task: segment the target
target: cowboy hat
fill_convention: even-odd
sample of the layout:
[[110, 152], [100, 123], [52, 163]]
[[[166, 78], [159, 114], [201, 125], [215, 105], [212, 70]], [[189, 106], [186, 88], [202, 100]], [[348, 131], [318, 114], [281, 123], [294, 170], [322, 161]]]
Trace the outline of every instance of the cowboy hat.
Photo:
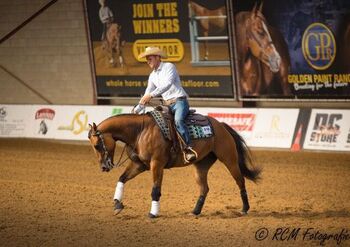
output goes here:
[[163, 58], [167, 58], [167, 54], [158, 47], [146, 47], [145, 51], [139, 54], [138, 58], [141, 59], [141, 58], [145, 58], [147, 56], [153, 55], [157, 55]]

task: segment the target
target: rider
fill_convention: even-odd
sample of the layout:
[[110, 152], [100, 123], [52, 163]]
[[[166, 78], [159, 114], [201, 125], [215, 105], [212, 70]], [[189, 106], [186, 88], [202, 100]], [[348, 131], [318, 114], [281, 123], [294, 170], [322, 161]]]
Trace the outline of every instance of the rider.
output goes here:
[[101, 39], [102, 41], [105, 40], [106, 36], [106, 33], [109, 26], [113, 21], [114, 18], [113, 13], [110, 8], [106, 5], [106, 0], [99, 0], [99, 3], [101, 6], [99, 10], [99, 18], [103, 25], [103, 30]]
[[190, 145], [190, 137], [184, 120], [189, 112], [188, 96], [183, 88], [177, 71], [175, 65], [169, 62], [162, 62], [160, 58], [167, 58], [166, 53], [157, 47], [147, 47], [144, 52], [139, 55], [139, 58], [145, 58], [146, 56], [147, 63], [152, 70], [151, 74], [149, 75], [148, 84], [144, 96], [140, 99], [139, 104], [144, 105], [148, 103], [152, 98], [160, 96], [163, 98], [165, 105], [168, 105], [174, 116], [175, 125], [178, 132], [181, 136], [185, 144], [183, 150], [187, 161], [190, 162], [194, 161], [197, 157]]

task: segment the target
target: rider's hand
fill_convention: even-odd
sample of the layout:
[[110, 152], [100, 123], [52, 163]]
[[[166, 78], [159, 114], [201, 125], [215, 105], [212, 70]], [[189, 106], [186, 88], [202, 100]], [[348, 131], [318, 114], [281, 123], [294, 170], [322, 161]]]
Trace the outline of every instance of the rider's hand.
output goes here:
[[141, 99], [139, 103], [139, 104], [144, 105], [148, 103], [152, 98], [151, 94], [145, 94]]

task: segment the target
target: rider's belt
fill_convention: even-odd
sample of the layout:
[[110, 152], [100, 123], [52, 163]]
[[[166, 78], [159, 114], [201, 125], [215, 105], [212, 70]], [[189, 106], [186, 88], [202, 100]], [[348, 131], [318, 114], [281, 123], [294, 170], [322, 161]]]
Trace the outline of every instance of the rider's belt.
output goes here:
[[187, 97], [186, 96], [182, 96], [182, 97], [173, 98], [168, 100], [164, 100], [164, 104], [166, 105], [170, 105], [178, 101], [179, 100], [187, 99]]

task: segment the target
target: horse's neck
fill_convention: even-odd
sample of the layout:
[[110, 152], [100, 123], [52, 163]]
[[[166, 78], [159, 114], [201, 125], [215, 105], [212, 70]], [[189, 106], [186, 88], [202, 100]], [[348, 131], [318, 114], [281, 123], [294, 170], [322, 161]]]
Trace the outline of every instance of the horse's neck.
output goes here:
[[194, 12], [197, 16], [198, 14], [202, 14], [201, 11], [203, 12], [203, 7], [192, 1], [189, 1], [192, 11], [194, 11]]
[[120, 115], [111, 117], [101, 122], [98, 128], [101, 132], [106, 133], [110, 133], [116, 141], [121, 141], [129, 145], [133, 145], [137, 138], [137, 137], [142, 130], [143, 119], [140, 119], [141, 116], [135, 115]]
[[225, 12], [226, 8], [225, 5], [212, 10], [210, 9], [208, 9], [192, 1], [189, 1], [192, 9], [196, 14], [196, 15], [205, 16], [225, 15], [226, 14]]

